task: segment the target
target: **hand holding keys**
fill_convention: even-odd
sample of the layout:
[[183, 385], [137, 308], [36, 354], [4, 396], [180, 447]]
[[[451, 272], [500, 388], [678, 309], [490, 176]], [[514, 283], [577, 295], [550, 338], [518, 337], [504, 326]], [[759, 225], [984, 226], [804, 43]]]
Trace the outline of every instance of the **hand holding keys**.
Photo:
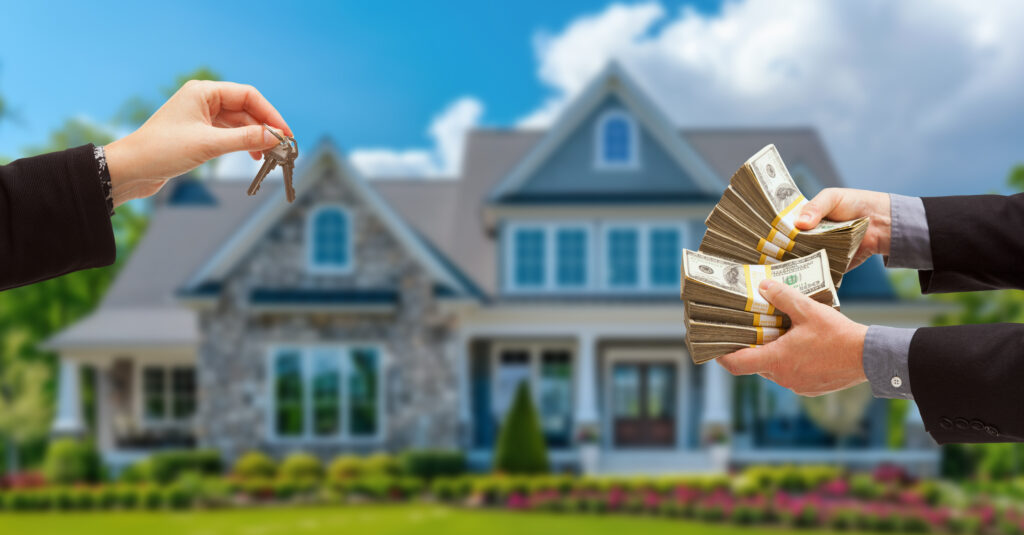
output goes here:
[[252, 196], [258, 191], [263, 180], [277, 165], [281, 165], [283, 173], [287, 199], [289, 203], [294, 201], [295, 195], [293, 184], [293, 178], [294, 162], [298, 155], [297, 144], [294, 137], [285, 137], [277, 130], [264, 124], [264, 128], [281, 142], [273, 148], [263, 151], [264, 163], [248, 189], [248, 195]]

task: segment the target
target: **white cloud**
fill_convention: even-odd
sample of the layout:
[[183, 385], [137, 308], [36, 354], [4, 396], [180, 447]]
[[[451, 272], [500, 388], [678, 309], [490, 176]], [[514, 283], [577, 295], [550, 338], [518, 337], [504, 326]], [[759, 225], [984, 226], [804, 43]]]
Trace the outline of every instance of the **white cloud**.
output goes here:
[[351, 160], [355, 166], [368, 176], [401, 176], [450, 177], [458, 174], [461, 163], [466, 132], [478, 125], [483, 112], [483, 104], [473, 97], [461, 97], [452, 103], [432, 120], [428, 132], [434, 143], [434, 147], [430, 149], [397, 150], [385, 148], [361, 148], [353, 150], [350, 155]]
[[520, 126], [546, 126], [610, 58], [618, 58], [678, 125], [695, 126], [811, 125], [818, 128], [847, 182], [855, 186], [918, 193], [968, 192], [999, 187], [1010, 165], [1024, 157], [1020, 142], [1024, 135], [1024, 31], [1024, 3], [1007, 1], [981, 3], [972, 0], [827, 2], [783, 0], [752, 0], [725, 4], [719, 14], [703, 14], [687, 7], [669, 15], [660, 4], [611, 5], [601, 12], [576, 19], [558, 33], [539, 32], [535, 39], [539, 79], [553, 91], [549, 98], [519, 121]]

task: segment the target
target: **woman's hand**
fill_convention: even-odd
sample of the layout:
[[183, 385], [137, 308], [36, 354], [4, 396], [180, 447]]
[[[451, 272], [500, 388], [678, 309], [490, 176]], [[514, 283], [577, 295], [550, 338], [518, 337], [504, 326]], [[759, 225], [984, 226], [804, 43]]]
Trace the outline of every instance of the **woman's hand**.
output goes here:
[[194, 81], [186, 83], [137, 130], [105, 147], [106, 158], [111, 177], [114, 205], [119, 205], [129, 200], [153, 195], [171, 178], [187, 172], [209, 160], [230, 152], [245, 150], [257, 161], [261, 156], [260, 151], [273, 147], [279, 141], [263, 129], [262, 122], [277, 128], [289, 136], [294, 135], [276, 109], [252, 86], [228, 82]]
[[744, 349], [719, 358], [718, 362], [734, 375], [758, 374], [800, 395], [817, 396], [854, 386], [867, 381], [862, 362], [863, 347], [867, 327], [854, 322], [829, 306], [817, 302], [779, 281], [769, 279], [761, 282], [759, 288], [762, 295], [780, 311], [788, 315], [792, 321], [792, 327], [778, 339], [759, 347]]
[[888, 255], [890, 248], [891, 226], [890, 199], [889, 194], [863, 190], [839, 188], [825, 188], [806, 205], [805, 204], [795, 226], [802, 230], [812, 229], [823, 219], [842, 221], [865, 217], [870, 217], [869, 228], [847, 271], [856, 267], [875, 254]]

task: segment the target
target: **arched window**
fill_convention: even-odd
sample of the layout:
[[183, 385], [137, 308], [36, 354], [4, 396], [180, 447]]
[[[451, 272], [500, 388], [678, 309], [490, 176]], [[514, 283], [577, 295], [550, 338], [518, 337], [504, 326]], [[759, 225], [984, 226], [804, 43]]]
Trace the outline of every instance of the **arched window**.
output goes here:
[[352, 253], [351, 222], [348, 214], [343, 208], [336, 206], [323, 206], [314, 210], [310, 216], [308, 229], [309, 265], [313, 271], [344, 272], [350, 270], [352, 263]]
[[638, 145], [637, 134], [634, 121], [628, 114], [620, 110], [611, 110], [604, 113], [597, 122], [596, 141], [596, 167], [609, 169], [622, 168], [636, 168], [638, 161]]

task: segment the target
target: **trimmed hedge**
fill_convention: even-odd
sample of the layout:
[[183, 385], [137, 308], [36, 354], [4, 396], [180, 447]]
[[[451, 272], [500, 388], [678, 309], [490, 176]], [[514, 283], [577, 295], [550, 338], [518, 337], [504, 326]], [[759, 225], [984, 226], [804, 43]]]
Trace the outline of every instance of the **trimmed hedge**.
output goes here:
[[223, 466], [220, 454], [217, 450], [208, 449], [192, 451], [187, 450], [160, 452], [151, 456], [149, 460], [150, 480], [159, 484], [170, 484], [186, 473], [196, 473], [206, 475], [221, 475]]
[[465, 454], [458, 451], [432, 450], [408, 451], [400, 457], [400, 464], [402, 473], [409, 476], [422, 478], [429, 481], [439, 477], [451, 477], [466, 474], [467, 464]]
[[324, 469], [320, 460], [316, 457], [310, 454], [302, 452], [297, 452], [289, 455], [285, 459], [279, 468], [279, 476], [283, 479], [289, 481], [309, 481], [318, 482], [322, 480], [324, 475]]

